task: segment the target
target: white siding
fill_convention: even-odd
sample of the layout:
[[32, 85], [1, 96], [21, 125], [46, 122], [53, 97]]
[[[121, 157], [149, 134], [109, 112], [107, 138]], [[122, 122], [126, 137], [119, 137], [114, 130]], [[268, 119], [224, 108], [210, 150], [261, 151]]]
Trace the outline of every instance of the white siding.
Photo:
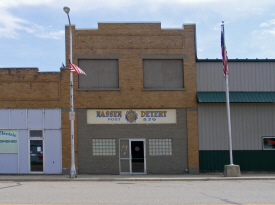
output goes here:
[[43, 110], [38, 110], [30, 109], [32, 110], [28, 110], [28, 128], [31, 129], [43, 129]]
[[1, 115], [0, 120], [0, 129], [9, 129], [9, 110], [7, 109], [3, 109], [1, 110], [0, 111], [0, 117]]
[[44, 121], [44, 128], [47, 129], [61, 129], [61, 110], [59, 109], [47, 109], [45, 110]]
[[18, 154], [13, 154], [7, 153], [9, 154], [3, 153], [1, 154], [0, 155], [0, 174], [4, 174], [8, 173], [13, 174], [18, 173]]
[[26, 109], [11, 109], [10, 112], [10, 129], [27, 129], [26, 117], [27, 113], [26, 115]]
[[62, 151], [61, 128], [61, 109], [0, 109], [0, 129], [7, 129], [18, 130], [18, 153], [12, 154], [0, 153], [0, 173], [11, 173], [13, 174], [18, 173], [22, 174], [29, 173], [29, 130], [35, 129], [44, 130], [44, 158], [45, 168], [44, 173], [49, 174], [62, 174]]
[[18, 131], [19, 141], [19, 173], [23, 174], [24, 173], [28, 173], [29, 171], [28, 166], [29, 168], [29, 162], [28, 149], [29, 151], [28, 142], [28, 130], [20, 130]]
[[61, 174], [62, 172], [62, 153], [61, 131], [59, 130], [45, 130], [45, 146], [47, 149], [45, 153], [45, 173], [48, 174]]

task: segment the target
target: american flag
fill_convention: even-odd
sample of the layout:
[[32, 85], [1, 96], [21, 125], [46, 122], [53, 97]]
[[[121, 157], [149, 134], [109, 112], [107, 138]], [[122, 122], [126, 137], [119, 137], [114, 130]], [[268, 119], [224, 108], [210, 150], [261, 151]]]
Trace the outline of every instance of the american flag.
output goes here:
[[221, 27], [221, 44], [222, 56], [223, 68], [224, 76], [229, 75], [227, 66], [228, 58], [225, 44], [224, 29], [224, 24], [222, 24]]
[[71, 73], [75, 72], [79, 74], [83, 74], [86, 75], [86, 73], [77, 66], [71, 63], [70, 64], [70, 71]]

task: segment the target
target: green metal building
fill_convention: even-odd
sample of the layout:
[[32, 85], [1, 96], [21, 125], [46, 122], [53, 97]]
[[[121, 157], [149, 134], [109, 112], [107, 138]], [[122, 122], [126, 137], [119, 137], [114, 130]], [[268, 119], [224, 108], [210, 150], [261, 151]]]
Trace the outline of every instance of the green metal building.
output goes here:
[[[246, 59], [240, 60], [237, 59], [228, 61], [229, 75], [230, 107], [231, 111], [232, 144], [233, 150], [233, 163], [240, 166], [241, 171], [275, 171], [275, 103], [275, 83], [274, 79], [275, 73], [275, 60], [263, 59], [250, 60]], [[225, 90], [225, 80], [222, 70], [222, 60], [207, 60], [197, 60], [196, 69], [197, 67], [197, 89], [198, 111], [199, 152], [199, 163], [200, 171], [224, 171], [224, 165], [230, 164], [229, 149], [228, 126]]]

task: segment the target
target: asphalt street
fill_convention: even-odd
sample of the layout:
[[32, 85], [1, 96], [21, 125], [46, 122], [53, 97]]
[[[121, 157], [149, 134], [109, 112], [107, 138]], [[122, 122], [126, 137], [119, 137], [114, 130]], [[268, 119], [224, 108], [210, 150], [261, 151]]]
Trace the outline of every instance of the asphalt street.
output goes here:
[[274, 189], [275, 191], [275, 180], [238, 180], [216, 181], [210, 181], [50, 181], [46, 182], [40, 181], [27, 181], [23, 182], [11, 181], [0, 181], [0, 204], [124, 204], [201, 204], [274, 204], [275, 200]]

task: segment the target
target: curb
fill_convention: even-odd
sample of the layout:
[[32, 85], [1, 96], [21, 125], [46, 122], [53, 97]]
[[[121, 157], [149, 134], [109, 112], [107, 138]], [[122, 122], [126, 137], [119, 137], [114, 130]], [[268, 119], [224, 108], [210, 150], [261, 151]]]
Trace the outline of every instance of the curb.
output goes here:
[[7, 181], [12, 181], [19, 182], [19, 181], [24, 182], [31, 181], [29, 182], [36, 181], [52, 181], [50, 182], [57, 181], [63, 182], [68, 181], [95, 181], [93, 182], [99, 181], [104, 182], [111, 181], [109, 182], [116, 181], [227, 181], [248, 180], [275, 180], [275, 177], [212, 177], [208, 178], [77, 178], [73, 179], [69, 178], [22, 178], [9, 178], [3, 179], [5, 178], [0, 179], [0, 182]]

